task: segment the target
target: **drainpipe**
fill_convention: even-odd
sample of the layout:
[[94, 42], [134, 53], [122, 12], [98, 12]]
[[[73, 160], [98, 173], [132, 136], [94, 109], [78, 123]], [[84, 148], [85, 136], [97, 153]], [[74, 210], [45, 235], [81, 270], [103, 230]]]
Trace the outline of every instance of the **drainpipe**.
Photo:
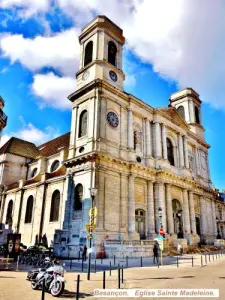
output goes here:
[[42, 235], [43, 231], [44, 217], [45, 208], [46, 204], [46, 195], [47, 187], [47, 183], [44, 183], [44, 188], [42, 202], [41, 218], [40, 222], [39, 235], [40, 236], [38, 238], [40, 243]]
[[22, 186], [21, 190], [20, 203], [18, 217], [16, 229], [16, 232], [18, 235], [19, 231], [20, 224], [21, 218], [21, 214], [22, 210], [23, 202], [24, 189]]

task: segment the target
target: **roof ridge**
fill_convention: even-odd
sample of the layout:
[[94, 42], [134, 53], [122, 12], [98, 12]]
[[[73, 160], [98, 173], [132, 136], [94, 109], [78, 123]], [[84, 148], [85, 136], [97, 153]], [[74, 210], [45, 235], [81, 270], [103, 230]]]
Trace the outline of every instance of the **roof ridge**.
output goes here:
[[49, 143], [58, 139], [68, 134], [70, 134], [70, 130], [69, 132], [67, 132], [53, 139], [49, 140], [42, 144], [37, 146], [38, 150], [39, 149], [48, 143]]

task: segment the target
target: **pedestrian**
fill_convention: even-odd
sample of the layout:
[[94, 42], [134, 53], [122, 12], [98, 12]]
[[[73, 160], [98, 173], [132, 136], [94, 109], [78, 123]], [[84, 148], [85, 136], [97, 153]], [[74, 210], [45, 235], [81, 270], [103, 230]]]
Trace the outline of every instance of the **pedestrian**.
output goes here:
[[82, 256], [82, 260], [86, 261], [86, 259], [87, 247], [88, 246], [84, 245]]
[[157, 264], [159, 263], [159, 257], [158, 259], [159, 255], [159, 245], [157, 241], [156, 241], [153, 248], [153, 253], [154, 257], [153, 261], [154, 265], [156, 260]]
[[178, 255], [179, 253], [182, 257], [183, 252], [183, 248], [181, 244], [178, 242], [177, 249]]
[[36, 234], [35, 239], [35, 246], [38, 246], [39, 242], [38, 241], [38, 234]]
[[48, 242], [47, 238], [46, 233], [42, 236], [42, 241], [44, 246], [47, 248], [48, 248]]

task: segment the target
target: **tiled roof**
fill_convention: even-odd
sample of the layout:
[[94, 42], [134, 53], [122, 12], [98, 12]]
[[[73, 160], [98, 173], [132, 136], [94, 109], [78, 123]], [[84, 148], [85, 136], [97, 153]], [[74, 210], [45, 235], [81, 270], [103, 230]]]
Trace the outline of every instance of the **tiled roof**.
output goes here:
[[11, 190], [19, 187], [19, 182], [15, 182], [15, 183], [8, 185], [6, 190], [9, 191], [7, 190]]
[[4, 144], [0, 149], [0, 155], [5, 153], [9, 153], [25, 157], [33, 159], [38, 155], [38, 150], [36, 146], [32, 143], [15, 137], [13, 137], [9, 139], [9, 141]]
[[38, 148], [40, 155], [45, 156], [47, 157], [55, 154], [58, 153], [60, 148], [67, 148], [69, 147], [70, 133], [70, 132], [67, 133], [54, 139], [43, 144], [39, 146], [38, 147]]

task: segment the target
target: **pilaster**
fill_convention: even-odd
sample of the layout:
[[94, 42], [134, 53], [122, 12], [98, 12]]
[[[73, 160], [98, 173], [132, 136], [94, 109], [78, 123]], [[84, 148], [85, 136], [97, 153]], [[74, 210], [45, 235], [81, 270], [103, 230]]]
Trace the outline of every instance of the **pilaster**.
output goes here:
[[196, 234], [196, 223], [195, 214], [194, 205], [193, 192], [191, 191], [189, 191], [189, 200], [190, 216], [190, 220], [191, 230], [193, 234]]
[[149, 181], [147, 183], [147, 205], [148, 219], [147, 217], [148, 223], [147, 229], [148, 233], [148, 239], [153, 239], [155, 231], [155, 224], [154, 207], [154, 195], [153, 186], [153, 182]]
[[166, 184], [166, 193], [167, 209], [167, 214], [168, 232], [169, 234], [173, 234], [174, 233], [173, 218], [172, 203], [171, 190], [171, 186], [170, 184]]
[[129, 150], [133, 150], [134, 146], [133, 148], [134, 145], [133, 136], [134, 133], [133, 132], [133, 114], [131, 109], [128, 109], [128, 148]]
[[190, 220], [189, 211], [188, 194], [187, 189], [184, 189], [183, 192], [183, 202], [184, 218], [184, 231], [186, 234], [190, 234]]
[[129, 237], [131, 240], [135, 232], [135, 203], [134, 186], [134, 178], [135, 178], [133, 174], [130, 174], [128, 180], [128, 227]]
[[162, 142], [163, 146], [163, 157], [166, 161], [168, 157], [167, 153], [167, 149], [166, 134], [166, 127], [163, 123], [162, 125], [162, 134], [163, 144]]

